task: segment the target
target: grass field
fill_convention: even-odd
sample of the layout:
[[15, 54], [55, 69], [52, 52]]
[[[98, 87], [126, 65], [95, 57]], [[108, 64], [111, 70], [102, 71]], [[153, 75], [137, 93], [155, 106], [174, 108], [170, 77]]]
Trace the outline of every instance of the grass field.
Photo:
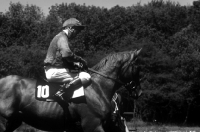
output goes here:
[[[138, 129], [136, 129], [137, 131], [131, 127], [129, 127], [129, 130], [135, 130], [133, 131], [135, 132], [200, 132], [200, 127], [185, 127], [171, 126], [167, 126], [163, 125], [165, 126], [145, 126], [141, 127], [143, 126], [135, 127]], [[130, 131], [130, 132], [134, 132], [132, 131]]]
[[[200, 132], [200, 127], [189, 127], [183, 126], [167, 125], [154, 125], [156, 124], [152, 125], [152, 124], [150, 125], [146, 123], [140, 121], [138, 122], [127, 122], [127, 127], [128, 125], [129, 130], [135, 130], [133, 131], [135, 132]], [[132, 131], [130, 131], [130, 132], [134, 132]]]
[[[132, 132], [200, 132], [200, 127], [187, 127], [181, 126], [165, 125], [148, 125], [147, 123], [141, 122], [136, 122], [138, 123], [132, 122], [127, 122], [127, 125], [130, 130], [135, 130], [136, 127], [137, 131], [129, 131]], [[24, 124], [24, 125], [20, 127], [20, 128], [15, 131], [16, 132], [43, 132], [45, 131], [41, 131]]]
[[[137, 126], [137, 130], [136, 128], [137, 131], [135, 131], [135, 128], [134, 130], [135, 132], [200, 132], [200, 127], [186, 127], [170, 126], [146, 126], [140, 127], [142, 126], [138, 127]], [[129, 131], [132, 132], [133, 132], [133, 131]]]

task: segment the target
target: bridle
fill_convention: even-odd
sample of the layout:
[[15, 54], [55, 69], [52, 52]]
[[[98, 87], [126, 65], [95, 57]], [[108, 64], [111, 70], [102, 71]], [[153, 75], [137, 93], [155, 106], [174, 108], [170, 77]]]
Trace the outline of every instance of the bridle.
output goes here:
[[[136, 65], [136, 60], [133, 61], [131, 61], [129, 62], [127, 67], [125, 68], [124, 73], [126, 73], [129, 69], [131, 66], [131, 76], [132, 80], [130, 82], [126, 83], [123, 85], [127, 90], [129, 92], [129, 96], [134, 98], [137, 99], [140, 95], [141, 94], [137, 92], [137, 88], [136, 87], [140, 85], [140, 81], [138, 79], [138, 83], [137, 80], [133, 79], [135, 78], [134, 72], [135, 73], [137, 74], [135, 75], [139, 77], [139, 70], [137, 66], [136, 70], [138, 71], [135, 71], [134, 67], [135, 69], [134, 65]], [[134, 92], [135, 94], [133, 95], [132, 93]]]
[[[128, 91], [130, 96], [133, 96], [132, 92], [133, 93], [134, 91], [135, 95], [134, 95], [135, 97], [133, 98], [137, 98], [139, 97], [139, 93], [137, 93], [136, 85], [137, 85], [136, 81], [134, 80], [129, 81], [131, 82], [125, 83], [118, 77], [116, 79], [108, 76], [109, 75], [106, 75], [93, 69], [89, 68], [88, 69], [88, 70], [95, 73], [100, 75], [104, 77], [112, 80], [120, 84], [125, 87]], [[135, 62], [135, 59], [134, 61], [130, 61], [128, 64], [128, 66], [126, 66], [126, 70], [125, 68], [124, 73], [128, 71], [131, 66], [131, 75], [132, 79], [135, 78], [134, 75], [134, 68], [133, 66]]]

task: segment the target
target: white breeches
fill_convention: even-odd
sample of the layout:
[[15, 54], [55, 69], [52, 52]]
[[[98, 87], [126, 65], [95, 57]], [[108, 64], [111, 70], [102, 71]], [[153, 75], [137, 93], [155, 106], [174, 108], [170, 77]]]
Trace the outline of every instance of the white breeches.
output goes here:
[[73, 78], [78, 76], [81, 80], [83, 84], [85, 84], [89, 82], [91, 78], [90, 74], [86, 73], [88, 72], [73, 73], [69, 72], [69, 70], [65, 68], [62, 68], [48, 67], [43, 68], [45, 69], [45, 72], [47, 80], [51, 82], [64, 82], [68, 83], [73, 80]]

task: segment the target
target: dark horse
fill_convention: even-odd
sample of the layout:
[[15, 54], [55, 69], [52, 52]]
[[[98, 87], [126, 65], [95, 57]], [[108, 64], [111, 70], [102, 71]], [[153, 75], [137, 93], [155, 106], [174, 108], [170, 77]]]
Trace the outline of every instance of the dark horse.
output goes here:
[[103, 76], [95, 73], [92, 74], [92, 84], [86, 88], [84, 90], [86, 101], [86, 103], [82, 103], [78, 104], [74, 103], [70, 103], [68, 107], [68, 114], [65, 114], [63, 107], [59, 103], [55, 102], [51, 102], [39, 101], [35, 99], [35, 89], [37, 80], [25, 78], [15, 75], [11, 75], [0, 79], [0, 115], [8, 122], [0, 124], [4, 132], [12, 132], [24, 122], [38, 129], [46, 131], [74, 131], [74, 127], [73, 123], [80, 120], [81, 127], [84, 132], [104, 132], [103, 126], [106, 120], [110, 117], [111, 109], [111, 101], [112, 97], [117, 89], [124, 85], [130, 90], [129, 84], [134, 85], [134, 91], [136, 96], [141, 89], [138, 69], [138, 66], [135, 61], [140, 53], [140, 50], [135, 50], [133, 51], [128, 51], [111, 54], [102, 59], [98, 64], [93, 67], [93, 69], [107, 76]]

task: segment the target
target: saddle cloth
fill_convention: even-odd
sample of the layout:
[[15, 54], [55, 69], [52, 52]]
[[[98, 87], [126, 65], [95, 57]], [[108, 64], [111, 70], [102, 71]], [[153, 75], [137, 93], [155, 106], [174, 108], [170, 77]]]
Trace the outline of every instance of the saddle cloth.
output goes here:
[[[36, 84], [35, 91], [35, 98], [40, 101], [56, 102], [56, 100], [54, 98], [55, 93], [60, 89], [63, 87], [63, 83], [59, 83], [47, 82], [42, 80], [38, 80]], [[85, 103], [84, 88], [82, 87], [78, 88], [78, 89], [74, 91], [70, 91], [68, 92], [73, 92], [72, 96], [71, 97], [70, 102], [79, 103]], [[67, 95], [67, 91], [66, 90], [66, 94], [62, 95], [64, 96], [70, 96], [68, 95]]]

